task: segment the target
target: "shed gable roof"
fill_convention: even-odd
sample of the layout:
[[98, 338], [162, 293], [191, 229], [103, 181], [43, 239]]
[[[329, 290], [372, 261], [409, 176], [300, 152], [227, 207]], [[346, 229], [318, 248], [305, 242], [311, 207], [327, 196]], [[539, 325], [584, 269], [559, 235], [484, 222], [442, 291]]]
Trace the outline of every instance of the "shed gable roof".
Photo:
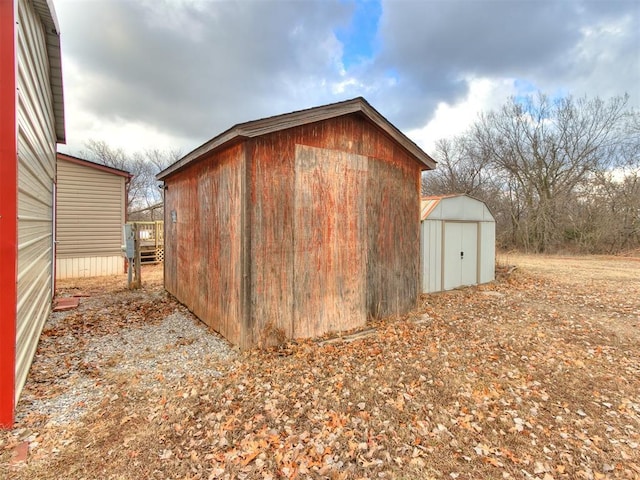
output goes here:
[[204, 155], [232, 142], [255, 137], [291, 128], [334, 118], [355, 113], [360, 113], [369, 121], [380, 128], [402, 147], [427, 169], [434, 169], [437, 164], [434, 160], [376, 110], [361, 96], [353, 99], [275, 116], [238, 124], [229, 129], [200, 146], [158, 174], [157, 178], [161, 180], [182, 169], [190, 163]]
[[[495, 221], [485, 202], [466, 194], [448, 194], [446, 195], [422, 197], [421, 201], [420, 220], [423, 221], [428, 219], [443, 220], [476, 221]], [[437, 208], [443, 204], [447, 204], [449, 212], [445, 214], [442, 210]]]

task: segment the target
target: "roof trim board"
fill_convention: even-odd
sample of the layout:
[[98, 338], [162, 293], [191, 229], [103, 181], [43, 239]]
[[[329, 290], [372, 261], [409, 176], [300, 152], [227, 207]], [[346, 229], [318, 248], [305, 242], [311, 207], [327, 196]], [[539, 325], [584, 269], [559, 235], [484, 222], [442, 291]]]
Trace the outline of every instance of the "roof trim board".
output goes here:
[[59, 25], [52, 0], [33, 0], [33, 5], [40, 18], [44, 28], [47, 53], [49, 64], [49, 79], [51, 88], [53, 104], [53, 111], [55, 123], [55, 131], [57, 143], [66, 144], [66, 139], [62, 68], [61, 56], [60, 33]]
[[425, 169], [432, 169], [436, 168], [436, 162], [417, 145], [392, 124], [376, 110], [361, 96], [353, 99], [252, 121], [238, 124], [229, 129], [200, 146], [158, 174], [156, 178], [161, 180], [182, 169], [192, 162], [206, 154], [237, 141], [255, 137], [295, 127], [355, 113], [363, 114], [367, 119], [380, 128], [412, 155]]
[[87, 160], [78, 158], [67, 154], [57, 152], [57, 159], [84, 166], [116, 175], [125, 177], [129, 179], [133, 177], [133, 176], [130, 172], [100, 164]]

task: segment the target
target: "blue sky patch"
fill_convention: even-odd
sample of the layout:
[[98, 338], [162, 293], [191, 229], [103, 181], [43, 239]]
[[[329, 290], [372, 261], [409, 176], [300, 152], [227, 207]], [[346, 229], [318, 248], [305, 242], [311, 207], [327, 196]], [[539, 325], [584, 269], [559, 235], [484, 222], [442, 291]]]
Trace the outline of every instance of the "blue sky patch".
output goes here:
[[361, 63], [374, 57], [378, 50], [377, 39], [377, 33], [379, 21], [382, 13], [382, 6], [380, 0], [349, 0], [344, 3], [349, 3], [354, 4], [354, 9], [351, 21], [347, 26], [336, 29], [335, 33], [337, 38], [343, 45], [343, 55], [342, 59], [345, 70], [349, 70], [353, 66]]

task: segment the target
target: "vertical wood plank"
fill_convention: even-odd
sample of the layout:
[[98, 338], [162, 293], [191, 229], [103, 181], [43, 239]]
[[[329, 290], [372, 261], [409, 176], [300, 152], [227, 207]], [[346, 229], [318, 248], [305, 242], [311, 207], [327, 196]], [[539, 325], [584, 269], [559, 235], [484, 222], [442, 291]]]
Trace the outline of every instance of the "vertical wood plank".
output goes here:
[[297, 145], [296, 150], [294, 236], [294, 337], [314, 337], [333, 331], [352, 329], [366, 324], [365, 294], [366, 290], [365, 211], [364, 193], [368, 158], [335, 150], [321, 149]]

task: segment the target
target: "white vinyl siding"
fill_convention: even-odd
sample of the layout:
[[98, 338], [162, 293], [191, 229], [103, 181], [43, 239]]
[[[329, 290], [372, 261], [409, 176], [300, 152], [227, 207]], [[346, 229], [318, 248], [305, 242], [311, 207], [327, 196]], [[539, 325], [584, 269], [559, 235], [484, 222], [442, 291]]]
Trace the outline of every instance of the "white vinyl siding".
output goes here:
[[18, 128], [18, 229], [16, 357], [15, 391], [17, 400], [26, 380], [27, 374], [37, 346], [39, 337], [50, 310], [52, 295], [53, 245], [53, 187], [55, 176], [55, 160], [56, 140], [54, 124], [53, 103], [49, 79], [49, 69], [45, 36], [41, 22], [30, 1], [18, 1], [17, 44], [17, 74], [18, 96], [17, 118]]
[[59, 279], [101, 276], [114, 275], [124, 273], [124, 257], [121, 255], [92, 257], [60, 258], [56, 258], [56, 277]]
[[[58, 260], [100, 257], [122, 257], [121, 249], [122, 243], [122, 228], [125, 221], [125, 177], [117, 175], [91, 167], [59, 159], [58, 166], [57, 235], [57, 256]], [[68, 273], [58, 272], [59, 278], [63, 278]], [[120, 270], [113, 273], [122, 273], [122, 264]], [[89, 276], [83, 273], [79, 276]]]

